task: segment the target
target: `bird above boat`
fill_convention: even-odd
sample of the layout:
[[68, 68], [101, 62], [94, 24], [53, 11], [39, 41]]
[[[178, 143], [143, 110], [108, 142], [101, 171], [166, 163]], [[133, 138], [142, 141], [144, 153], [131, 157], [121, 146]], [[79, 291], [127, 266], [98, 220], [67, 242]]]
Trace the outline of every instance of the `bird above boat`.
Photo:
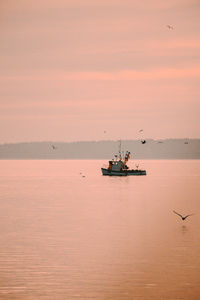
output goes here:
[[177, 212], [173, 210], [173, 212], [179, 216], [180, 216], [183, 221], [190, 216], [194, 215], [193, 214], [189, 214], [185, 216], [183, 216]]
[[173, 30], [174, 28], [174, 27], [170, 25], [166, 25], [166, 26], [169, 30]]

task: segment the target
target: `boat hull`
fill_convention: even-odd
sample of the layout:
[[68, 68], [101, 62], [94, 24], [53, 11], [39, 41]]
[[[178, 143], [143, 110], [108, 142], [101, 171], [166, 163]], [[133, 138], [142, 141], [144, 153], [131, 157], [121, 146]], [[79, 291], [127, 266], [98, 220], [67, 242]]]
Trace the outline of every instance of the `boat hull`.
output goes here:
[[101, 168], [102, 172], [102, 175], [111, 176], [137, 176], [146, 175], [146, 171], [144, 170], [137, 170], [139, 169], [133, 170], [127, 170], [115, 171], [104, 168]]

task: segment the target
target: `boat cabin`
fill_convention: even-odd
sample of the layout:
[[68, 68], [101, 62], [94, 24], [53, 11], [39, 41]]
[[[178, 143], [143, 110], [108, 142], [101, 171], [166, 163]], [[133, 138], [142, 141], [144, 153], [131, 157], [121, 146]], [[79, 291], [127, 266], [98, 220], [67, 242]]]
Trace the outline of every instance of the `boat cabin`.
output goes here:
[[109, 161], [108, 171], [109, 170], [116, 171], [120, 171], [124, 169], [125, 169], [129, 168], [124, 164], [124, 162], [120, 160], [113, 161], [115, 160], [113, 160]]

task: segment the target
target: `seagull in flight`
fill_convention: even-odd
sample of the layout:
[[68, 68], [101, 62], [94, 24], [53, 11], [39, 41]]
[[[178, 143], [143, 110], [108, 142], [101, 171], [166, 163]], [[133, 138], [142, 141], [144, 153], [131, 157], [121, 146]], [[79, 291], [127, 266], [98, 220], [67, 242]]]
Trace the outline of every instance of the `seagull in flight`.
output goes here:
[[181, 217], [183, 221], [188, 217], [194, 215], [192, 214], [188, 214], [190, 215], [183, 216], [175, 211], [173, 210], [174, 213]]
[[174, 27], [170, 25], [166, 25], [166, 26], [169, 30], [173, 30], [174, 28]]
[[141, 143], [144, 144], [146, 143], [146, 140], [141, 140]]

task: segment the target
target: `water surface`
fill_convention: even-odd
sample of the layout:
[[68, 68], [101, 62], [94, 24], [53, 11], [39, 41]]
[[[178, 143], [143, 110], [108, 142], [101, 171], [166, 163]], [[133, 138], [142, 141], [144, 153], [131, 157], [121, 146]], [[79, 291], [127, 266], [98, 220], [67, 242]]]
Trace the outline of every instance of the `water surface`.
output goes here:
[[[116, 300], [137, 299], [198, 299], [200, 291], [200, 161], [196, 160], [151, 161], [145, 160], [138, 163], [147, 170], [147, 176], [109, 177], [101, 175], [100, 168], [104, 162], [99, 160], [85, 161], [52, 160], [40, 161], [11, 161], [0, 161], [0, 299], [112, 299]], [[196, 214], [183, 221], [172, 212], [172, 209], [184, 214], [192, 213]]]

